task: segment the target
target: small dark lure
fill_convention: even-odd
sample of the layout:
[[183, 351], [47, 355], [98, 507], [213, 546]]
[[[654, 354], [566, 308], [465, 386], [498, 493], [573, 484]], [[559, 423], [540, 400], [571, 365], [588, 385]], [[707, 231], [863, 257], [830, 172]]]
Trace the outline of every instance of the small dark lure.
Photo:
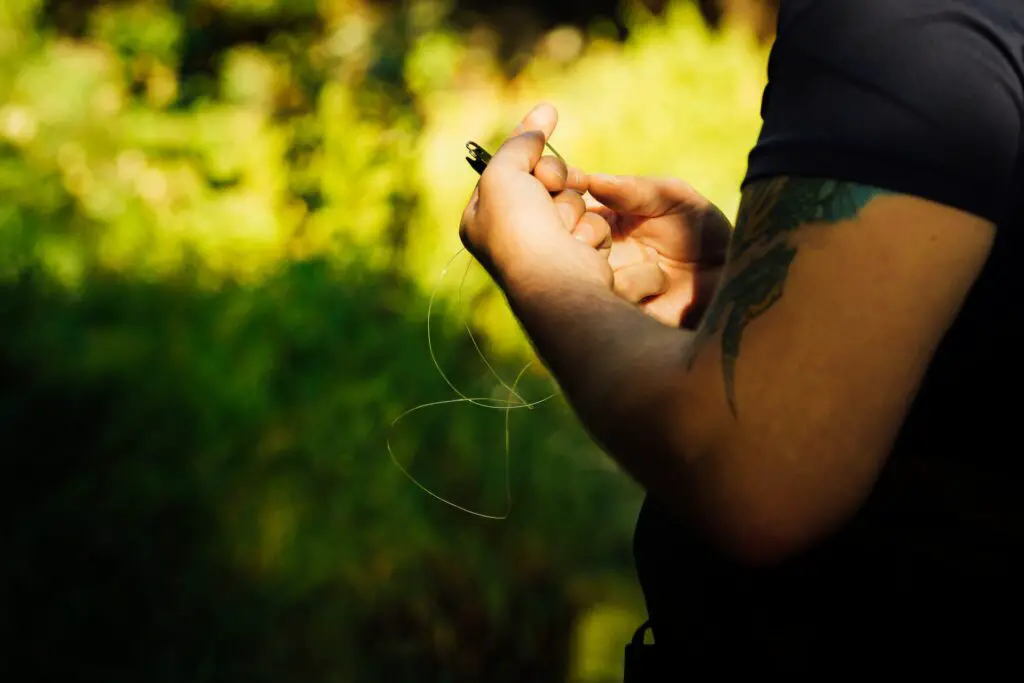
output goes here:
[[[482, 175], [492, 157], [493, 156], [475, 142], [470, 141], [465, 145], [470, 155], [466, 159], [469, 164], [478, 174]], [[546, 147], [552, 151], [558, 158], [564, 161], [564, 158], [549, 143], [545, 143]]]
[[493, 156], [475, 142], [471, 141], [467, 143], [466, 147], [470, 155], [466, 159], [469, 164], [478, 174], [482, 175], [492, 157]]

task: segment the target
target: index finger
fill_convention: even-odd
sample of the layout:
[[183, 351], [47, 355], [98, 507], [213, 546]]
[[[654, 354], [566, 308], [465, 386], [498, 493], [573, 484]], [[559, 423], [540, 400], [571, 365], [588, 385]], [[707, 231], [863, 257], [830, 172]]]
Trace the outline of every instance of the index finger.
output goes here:
[[663, 215], [682, 205], [702, 205], [705, 200], [693, 188], [683, 181], [673, 178], [661, 178], [630, 176], [617, 176], [602, 174], [589, 175], [589, 191], [593, 197], [609, 208], [620, 213], [651, 217]]
[[557, 193], [566, 190], [573, 190], [582, 195], [587, 192], [588, 184], [587, 175], [580, 169], [573, 167], [568, 167], [562, 159], [556, 156], [546, 155], [541, 158], [534, 169], [534, 174], [545, 186], [551, 193]]

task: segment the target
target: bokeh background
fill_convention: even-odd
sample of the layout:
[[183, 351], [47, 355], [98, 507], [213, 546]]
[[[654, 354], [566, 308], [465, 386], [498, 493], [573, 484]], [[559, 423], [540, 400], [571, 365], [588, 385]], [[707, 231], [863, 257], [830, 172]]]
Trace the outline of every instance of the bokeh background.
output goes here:
[[[11, 681], [198, 682], [323, 681], [596, 683], [621, 679], [622, 647], [645, 617], [631, 558], [631, 534], [642, 493], [591, 445], [558, 399], [530, 411], [489, 411], [460, 403], [420, 410], [390, 426], [408, 408], [453, 397], [427, 353], [426, 323], [430, 293], [458, 244], [457, 222], [476, 177], [463, 159], [467, 139], [493, 149], [534, 103], [550, 100], [562, 114], [553, 142], [570, 162], [591, 171], [678, 175], [734, 214], [747, 154], [755, 138], [775, 3], [752, 0], [691, 1], [303, 0], [2, 0], [0, 18], [0, 678]], [[469, 326], [496, 372], [510, 383], [531, 353], [494, 286], [474, 267], [460, 292], [464, 256], [439, 286], [431, 323], [438, 362], [467, 395], [507, 398], [465, 334]], [[475, 518], [430, 498], [403, 476], [385, 447], [428, 487], [460, 504], [495, 515], [505, 511], [505, 417], [509, 417], [511, 514], [505, 522]], [[535, 365], [520, 385], [527, 399], [542, 398], [552, 384]]]

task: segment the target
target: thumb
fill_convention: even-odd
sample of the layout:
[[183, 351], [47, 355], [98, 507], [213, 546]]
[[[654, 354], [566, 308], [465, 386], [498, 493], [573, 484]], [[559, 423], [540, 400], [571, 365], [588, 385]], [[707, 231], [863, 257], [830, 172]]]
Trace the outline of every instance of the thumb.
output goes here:
[[534, 130], [519, 134], [507, 140], [494, 155], [485, 172], [484, 177], [490, 174], [495, 176], [504, 175], [510, 172], [532, 173], [542, 156], [545, 143], [545, 132]]
[[541, 103], [533, 108], [523, 119], [488, 164], [488, 168], [496, 165], [506, 171], [510, 169], [531, 174], [541, 158], [546, 140], [550, 138], [558, 124], [558, 113], [555, 107], [547, 103]]
[[657, 217], [669, 213], [678, 208], [681, 204], [692, 203], [698, 200], [699, 196], [689, 185], [680, 180], [669, 178], [665, 179], [631, 176], [622, 176], [603, 174], [591, 174], [589, 178], [589, 190], [592, 196], [602, 204], [617, 213], [647, 217]]

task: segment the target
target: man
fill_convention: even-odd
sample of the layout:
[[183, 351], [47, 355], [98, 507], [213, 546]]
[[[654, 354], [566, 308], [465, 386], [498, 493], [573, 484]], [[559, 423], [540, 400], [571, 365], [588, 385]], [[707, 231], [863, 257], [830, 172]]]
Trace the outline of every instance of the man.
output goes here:
[[[829, 680], [854, 672], [1020, 669], [1021, 463], [1018, 432], [1024, 321], [1017, 267], [1024, 226], [1024, 3], [1008, 0], [783, 0], [763, 105], [764, 128], [752, 153], [734, 233], [709, 203], [682, 182], [581, 175], [540, 156], [556, 120], [551, 107], [538, 107], [493, 158], [463, 218], [462, 238], [497, 281], [536, 347], [591, 434], [649, 493], [635, 536], [638, 571], [647, 599], [663, 681], [696, 671], [812, 674]], [[704, 293], [718, 285], [709, 307]]]

